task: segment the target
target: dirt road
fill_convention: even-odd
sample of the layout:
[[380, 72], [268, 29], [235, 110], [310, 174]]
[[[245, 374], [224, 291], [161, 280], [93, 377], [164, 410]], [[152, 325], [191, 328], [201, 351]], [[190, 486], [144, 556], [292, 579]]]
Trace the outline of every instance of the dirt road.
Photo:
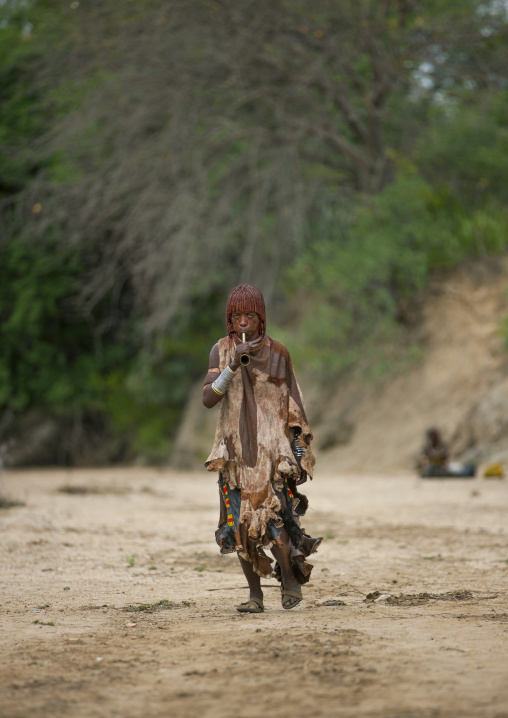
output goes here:
[[282, 610], [276, 581], [266, 581], [264, 615], [240, 615], [233, 607], [247, 596], [235, 556], [219, 557], [213, 536], [218, 516], [215, 476], [133, 468], [106, 470], [8, 472], [0, 477], [0, 495], [25, 505], [0, 510], [1, 599], [0, 717], [5, 718], [115, 717], [294, 718], [368, 716], [389, 718], [456, 717], [508, 718], [508, 480], [419, 480], [411, 476], [320, 476], [306, 489], [312, 506], [303, 523], [312, 536], [324, 535], [304, 602], [291, 612]]

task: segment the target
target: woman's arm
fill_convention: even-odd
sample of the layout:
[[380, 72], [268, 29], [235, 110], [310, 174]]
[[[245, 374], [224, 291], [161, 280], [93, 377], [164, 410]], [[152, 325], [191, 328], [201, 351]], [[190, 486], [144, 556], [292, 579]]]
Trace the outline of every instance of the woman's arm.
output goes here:
[[209, 367], [205, 380], [203, 390], [203, 403], [206, 408], [211, 408], [221, 401], [224, 395], [217, 394], [212, 388], [212, 383], [220, 376], [219, 361], [219, 351], [218, 344], [215, 344], [210, 352]]
[[230, 365], [220, 372], [219, 365], [219, 353], [218, 344], [214, 345], [210, 354], [209, 367], [203, 390], [203, 403], [207, 408], [211, 408], [221, 401], [227, 391], [229, 384], [232, 380], [241, 364], [240, 359], [242, 354], [250, 353], [251, 347], [250, 343], [241, 343], [236, 346], [235, 355]]

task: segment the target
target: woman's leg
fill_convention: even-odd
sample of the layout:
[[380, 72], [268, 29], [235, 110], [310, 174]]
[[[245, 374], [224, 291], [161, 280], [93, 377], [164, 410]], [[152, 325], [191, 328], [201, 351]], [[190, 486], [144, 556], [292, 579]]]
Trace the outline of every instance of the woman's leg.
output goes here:
[[286, 608], [290, 608], [298, 604], [301, 600], [301, 587], [294, 574], [290, 559], [290, 551], [289, 538], [285, 528], [282, 531], [278, 545], [274, 543], [271, 550], [273, 555], [280, 567], [281, 571], [282, 587], [298, 594], [300, 597], [292, 596], [287, 596], [283, 603]]
[[260, 577], [253, 569], [252, 563], [243, 559], [238, 553], [238, 557], [244, 574], [248, 583], [250, 594], [250, 599], [255, 598], [263, 600], [263, 594], [261, 588]]

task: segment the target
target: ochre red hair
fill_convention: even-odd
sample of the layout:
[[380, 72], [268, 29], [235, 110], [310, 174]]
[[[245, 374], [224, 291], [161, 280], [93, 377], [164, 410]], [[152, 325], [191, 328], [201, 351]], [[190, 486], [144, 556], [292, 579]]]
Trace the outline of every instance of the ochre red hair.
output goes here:
[[266, 330], [266, 313], [264, 299], [260, 290], [256, 287], [247, 284], [243, 284], [236, 287], [231, 291], [227, 301], [226, 314], [226, 323], [228, 334], [231, 336], [234, 332], [232, 324], [232, 312], [256, 312], [260, 319], [260, 324], [259, 331], [260, 335], [264, 335]]

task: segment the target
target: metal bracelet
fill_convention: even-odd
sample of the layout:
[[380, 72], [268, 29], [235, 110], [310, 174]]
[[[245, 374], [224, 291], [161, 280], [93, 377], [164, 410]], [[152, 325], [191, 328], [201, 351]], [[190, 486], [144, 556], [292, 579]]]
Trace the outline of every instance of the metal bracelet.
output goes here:
[[232, 371], [228, 365], [222, 372], [219, 376], [212, 384], [212, 388], [217, 394], [221, 395], [225, 394], [232, 380], [236, 374], [236, 372]]
[[301, 432], [295, 430], [294, 435], [293, 441], [291, 443], [291, 448], [295, 458], [300, 459], [303, 457], [307, 450], [307, 447], [304, 447], [297, 444], [297, 441], [299, 437]]

